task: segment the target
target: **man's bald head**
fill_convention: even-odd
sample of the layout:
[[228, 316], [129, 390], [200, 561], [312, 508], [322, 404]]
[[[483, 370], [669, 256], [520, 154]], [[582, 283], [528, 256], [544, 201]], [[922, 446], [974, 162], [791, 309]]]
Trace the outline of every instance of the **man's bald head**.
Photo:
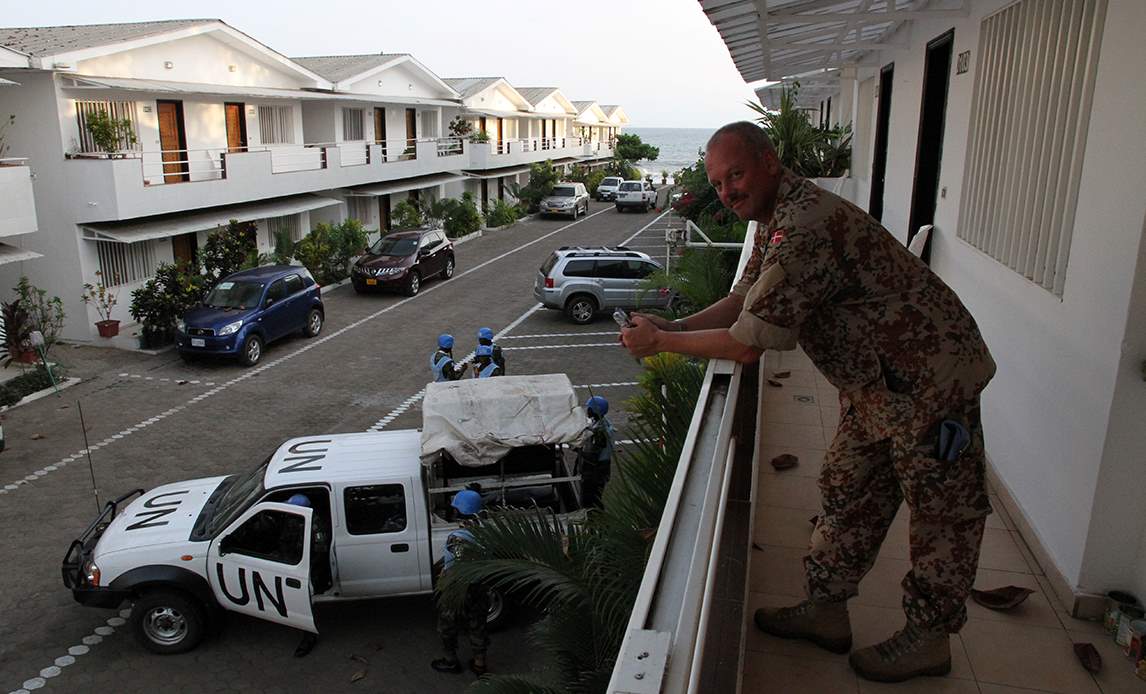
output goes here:
[[710, 150], [721, 140], [725, 138], [735, 138], [739, 143], [753, 154], [762, 158], [768, 155], [776, 156], [776, 151], [773, 144], [760, 126], [750, 121], [738, 121], [722, 126], [710, 137], [706, 145], [706, 151]]

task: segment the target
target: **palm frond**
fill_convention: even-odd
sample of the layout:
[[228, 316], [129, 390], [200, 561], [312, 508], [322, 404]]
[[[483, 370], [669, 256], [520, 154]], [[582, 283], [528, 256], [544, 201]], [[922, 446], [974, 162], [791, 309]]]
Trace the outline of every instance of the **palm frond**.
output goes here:
[[466, 691], [470, 694], [569, 694], [570, 690], [527, 675], [486, 675], [469, 686]]

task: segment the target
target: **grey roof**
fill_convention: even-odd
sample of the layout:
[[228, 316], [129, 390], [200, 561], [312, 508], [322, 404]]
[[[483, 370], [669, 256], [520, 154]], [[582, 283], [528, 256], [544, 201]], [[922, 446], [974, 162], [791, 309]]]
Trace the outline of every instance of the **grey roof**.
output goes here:
[[600, 108], [608, 115], [610, 112], [620, 108], [620, 106], [611, 104], [610, 105], [600, 104]]
[[460, 94], [464, 98], [468, 98], [479, 93], [503, 78], [499, 77], [467, 77], [465, 78], [443, 78], [443, 81]]
[[0, 45], [36, 57], [49, 56], [65, 52], [109, 45], [138, 39], [204, 24], [221, 23], [219, 19], [185, 19], [147, 22], [39, 27], [18, 27], [0, 28]]
[[535, 105], [547, 97], [554, 92], [559, 90], [555, 87], [530, 87], [526, 88], [515, 88], [526, 100]]
[[391, 54], [371, 54], [330, 56], [296, 57], [290, 59], [328, 80], [338, 82], [348, 79], [391, 61], [406, 54], [399, 53]]
[[596, 102], [591, 100], [586, 101], [572, 101], [572, 103], [579, 114], [584, 111]]

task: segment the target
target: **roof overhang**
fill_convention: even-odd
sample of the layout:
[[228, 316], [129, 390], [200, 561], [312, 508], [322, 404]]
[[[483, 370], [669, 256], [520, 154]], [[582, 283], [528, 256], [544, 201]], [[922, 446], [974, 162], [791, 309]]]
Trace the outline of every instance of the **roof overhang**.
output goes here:
[[611, 108], [606, 112], [606, 114], [610, 122], [616, 125], [626, 125], [630, 123], [630, 120], [623, 108], [619, 105]]
[[196, 94], [232, 97], [257, 97], [271, 99], [310, 100], [314, 101], [331, 100], [376, 103], [396, 103], [418, 105], [458, 107], [459, 103], [455, 101], [417, 97], [407, 97], [344, 93], [303, 89], [288, 89], [195, 83], [125, 78], [94, 77], [66, 74], [64, 78], [69, 81], [61, 85], [66, 89], [87, 90], [114, 89], [153, 93]]
[[524, 111], [502, 111], [493, 109], [465, 108], [461, 115], [493, 116], [491, 117], [510, 118], [541, 119], [568, 118], [568, 114], [552, 114], [536, 113]]
[[512, 166], [473, 172], [468, 171], [464, 172], [466, 177], [477, 179], [488, 179], [499, 178], [505, 176], [516, 175], [530, 171], [530, 166], [525, 165], [523, 166]]
[[[597, 102], [593, 102], [587, 107], [579, 112], [577, 116], [577, 122], [589, 125], [597, 125], [610, 126], [615, 124], [610, 122], [608, 115], [603, 110]], [[591, 112], [598, 118], [598, 122], [586, 121], [581, 120], [584, 115]]]
[[466, 178], [465, 174], [458, 172], [448, 172], [404, 179], [386, 183], [361, 186], [340, 190], [343, 194], [353, 197], [377, 197], [395, 193], [441, 185], [462, 180]]
[[43, 257], [41, 254], [28, 250], [19, 248], [10, 244], [0, 243], [0, 265]]
[[701, 7], [724, 41], [736, 67], [745, 81], [749, 83], [767, 80], [777, 81], [790, 76], [817, 70], [847, 66], [878, 65], [883, 51], [904, 49], [905, 45], [894, 41], [900, 30], [914, 20], [963, 18], [969, 15], [968, 0], [815, 0], [699, 0]]
[[829, 70], [788, 77], [780, 81], [757, 88], [755, 92], [761, 104], [766, 108], [772, 110], [779, 110], [781, 97], [784, 90], [799, 85], [796, 100], [796, 107], [803, 109], [815, 109], [823, 99], [838, 95], [840, 91], [840, 70]]
[[500, 78], [477, 93], [463, 100], [467, 108], [481, 108], [474, 104], [486, 94], [493, 90], [501, 90], [504, 95], [519, 108], [527, 112], [533, 108], [532, 104], [521, 95], [505, 78]]
[[312, 87], [329, 89], [333, 86], [329, 81], [249, 36], [218, 20], [213, 20], [144, 37], [49, 55], [43, 55], [32, 59], [33, 66], [45, 69], [54, 69], [55, 64], [74, 65], [81, 61], [215, 32], [226, 44], [256, 59], [261, 60], [310, 82]]
[[293, 196], [237, 205], [224, 206], [191, 212], [119, 222], [88, 223], [80, 225], [85, 239], [129, 243], [169, 237], [181, 234], [209, 230], [226, 225], [232, 220], [243, 222], [284, 216], [341, 204], [339, 200], [308, 194]]
[[0, 46], [0, 67], [28, 68], [32, 65], [29, 56], [21, 52]]
[[5, 79], [0, 78], [0, 86], [19, 86], [20, 83]]

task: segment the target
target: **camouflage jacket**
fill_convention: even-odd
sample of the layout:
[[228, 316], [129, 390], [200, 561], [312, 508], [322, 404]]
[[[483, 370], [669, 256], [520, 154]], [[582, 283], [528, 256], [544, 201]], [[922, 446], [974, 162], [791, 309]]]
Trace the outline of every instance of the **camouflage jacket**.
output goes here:
[[865, 211], [785, 169], [778, 189], [776, 207], [768, 225], [758, 225], [753, 253], [732, 293], [744, 297], [744, 308], [730, 332], [737, 341], [764, 349], [793, 349], [798, 343], [821, 372], [870, 422], [881, 429], [905, 418], [927, 420], [955, 403], [972, 402], [992, 377], [996, 368], [975, 321], [952, 290]]

